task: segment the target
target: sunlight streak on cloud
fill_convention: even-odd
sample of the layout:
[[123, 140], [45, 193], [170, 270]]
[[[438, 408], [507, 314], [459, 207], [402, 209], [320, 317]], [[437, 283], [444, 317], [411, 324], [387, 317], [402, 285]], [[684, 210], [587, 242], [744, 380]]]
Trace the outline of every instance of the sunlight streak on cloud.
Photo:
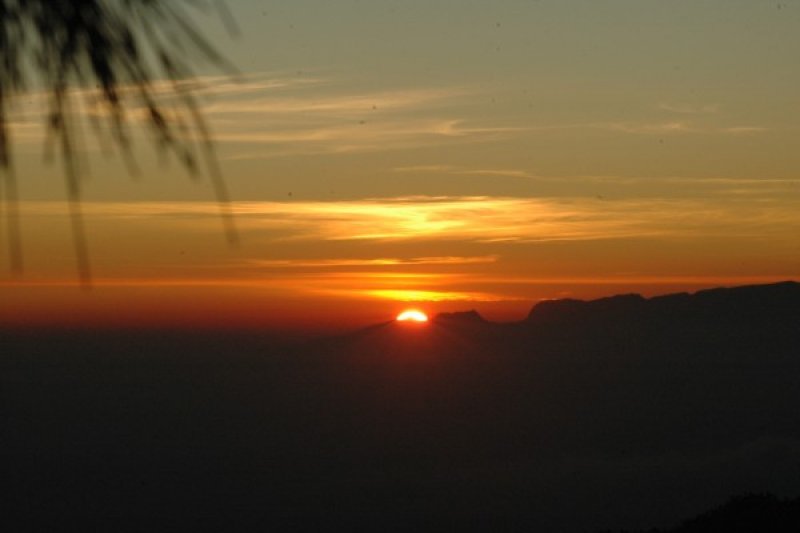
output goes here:
[[449, 301], [482, 302], [506, 301], [510, 299], [504, 296], [487, 293], [473, 292], [440, 291], [428, 290], [369, 290], [363, 291], [355, 290], [350, 292], [354, 295], [362, 295], [376, 298], [407, 302], [442, 302]]
[[265, 260], [252, 260], [248, 262], [255, 266], [269, 268], [328, 268], [351, 267], [408, 267], [413, 266], [482, 264], [493, 263], [497, 261], [497, 256], [458, 257], [454, 256], [446, 257], [417, 257], [405, 259], [397, 258], [351, 259], [287, 259]]
[[[241, 202], [232, 206], [237, 222], [244, 231], [261, 235], [272, 241], [420, 241], [518, 242], [580, 241], [653, 237], [694, 239], [717, 235], [789, 235], [800, 226], [800, 212], [789, 202], [762, 200], [756, 202], [737, 197], [706, 199], [649, 199], [605, 200], [593, 198], [545, 198], [421, 196], [335, 201], [279, 202]], [[101, 219], [140, 220], [142, 224], [170, 224], [192, 232], [207, 231], [208, 224], [218, 224], [217, 205], [212, 202], [112, 202], [108, 203], [86, 203], [84, 207], [87, 216]], [[25, 206], [25, 216], [64, 215], [65, 205], [51, 202], [33, 202]]]

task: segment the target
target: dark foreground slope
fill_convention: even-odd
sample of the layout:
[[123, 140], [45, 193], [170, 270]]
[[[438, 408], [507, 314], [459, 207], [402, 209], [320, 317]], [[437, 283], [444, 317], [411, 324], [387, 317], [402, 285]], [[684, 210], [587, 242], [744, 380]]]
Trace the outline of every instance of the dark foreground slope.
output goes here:
[[524, 322], [494, 325], [471, 313], [444, 316], [427, 325], [380, 324], [344, 337], [287, 346], [256, 334], [186, 333], [3, 332], [0, 337], [1, 482], [11, 495], [3, 502], [7, 519], [21, 519], [28, 529], [60, 527], [71, 522], [90, 530], [297, 530], [438, 528], [569, 531], [667, 526], [738, 493], [768, 491], [792, 498], [800, 493], [800, 285], [787, 283], [645, 299], [627, 295], [591, 302], [564, 301], [539, 303]]
[[[800, 498], [790, 499], [782, 499], [768, 493], [751, 494], [733, 496], [724, 504], [685, 521], [676, 526], [665, 530], [657, 529], [640, 530], [635, 533], [796, 533], [800, 522]], [[612, 533], [633, 533], [635, 532], [618, 530]]]

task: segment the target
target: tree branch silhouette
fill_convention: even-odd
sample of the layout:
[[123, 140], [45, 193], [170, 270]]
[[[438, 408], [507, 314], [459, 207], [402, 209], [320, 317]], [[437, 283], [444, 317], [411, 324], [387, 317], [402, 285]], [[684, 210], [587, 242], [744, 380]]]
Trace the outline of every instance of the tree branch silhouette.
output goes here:
[[234, 243], [238, 241], [227, 190], [218, 165], [210, 132], [193, 92], [194, 66], [203, 61], [232, 74], [235, 70], [191, 22], [193, 12], [211, 12], [215, 8], [229, 29], [233, 22], [222, 1], [178, 0], [0, 0], [0, 170], [2, 174], [0, 201], [4, 210], [10, 268], [18, 274], [24, 269], [20, 232], [18, 185], [12, 157], [12, 127], [9, 120], [16, 96], [31, 91], [44, 91], [47, 97], [45, 153], [59, 151], [63, 164], [79, 280], [84, 287], [90, 287], [91, 277], [88, 247], [81, 212], [81, 175], [77, 157], [76, 102], [83, 104], [101, 141], [106, 137], [101, 122], [105, 119], [113, 145], [118, 148], [130, 170], [136, 172], [129, 133], [132, 111], [142, 116], [159, 151], [174, 153], [194, 177], [204, 168], [210, 176], [219, 205], [228, 241]]

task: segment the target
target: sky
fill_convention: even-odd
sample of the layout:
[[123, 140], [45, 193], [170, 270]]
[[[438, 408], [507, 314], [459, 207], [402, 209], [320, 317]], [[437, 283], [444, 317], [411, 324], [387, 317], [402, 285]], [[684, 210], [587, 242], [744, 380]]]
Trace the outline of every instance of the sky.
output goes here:
[[93, 276], [92, 290], [80, 289], [66, 207], [63, 166], [43, 161], [42, 96], [32, 93], [19, 98], [12, 132], [20, 186], [25, 267], [22, 275], [0, 272], [0, 324], [253, 326], [278, 328], [351, 327], [387, 320], [410, 305], [432, 312], [476, 309], [493, 320], [520, 320], [538, 300], [557, 298], [592, 298], [631, 291], [647, 295], [800, 278], [800, 66], [800, 1], [686, 0], [321, 1], [228, 0], [227, 7], [238, 29], [233, 33], [216, 13], [195, 12], [194, 22], [238, 71], [233, 76], [205, 63], [198, 66], [195, 90], [211, 129], [242, 242], [229, 246], [208, 175], [193, 179], [174, 157], [161, 158], [135, 112], [131, 116], [137, 174], [87, 126], [82, 147], [83, 205]]

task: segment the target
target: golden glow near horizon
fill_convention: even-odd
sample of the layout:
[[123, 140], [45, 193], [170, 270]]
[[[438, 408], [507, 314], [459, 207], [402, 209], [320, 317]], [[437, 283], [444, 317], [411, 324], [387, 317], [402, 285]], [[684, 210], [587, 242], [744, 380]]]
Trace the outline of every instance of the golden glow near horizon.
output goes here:
[[[0, 324], [59, 315], [104, 317], [117, 308], [144, 316], [168, 297], [175, 315], [206, 312], [213, 323], [216, 300], [233, 316], [279, 321], [287, 304], [302, 310], [291, 315], [322, 320], [335, 308], [361, 320], [385, 316], [395, 305], [423, 305], [431, 311], [468, 309], [524, 314], [539, 298], [598, 297], [622, 291], [652, 294], [800, 278], [800, 156], [791, 141], [800, 121], [795, 89], [800, 83], [800, 68], [793, 53], [800, 45], [795, 19], [800, 6], [716, 0], [705, 2], [508, 2], [463, 4], [456, 19], [447, 3], [360, 3], [349, 8], [318, 0], [299, 0], [264, 13], [262, 2], [243, 0], [230, 3], [243, 37], [234, 43], [213, 24], [202, 28], [243, 73], [235, 82], [217, 74], [198, 76], [195, 85], [213, 135], [243, 244], [227, 248], [209, 180], [188, 181], [180, 165], [162, 166], [139, 129], [131, 129], [132, 149], [142, 180], [130, 180], [123, 158], [101, 158], [102, 145], [88, 135], [80, 158], [87, 161], [83, 208], [96, 287], [90, 294], [78, 290], [61, 167], [42, 164], [44, 94], [20, 96], [9, 118], [19, 180], [25, 268], [22, 278], [0, 271]], [[142, 122], [139, 110], [130, 109], [132, 127]], [[0, 259], [7, 259], [3, 232]]]
[[419, 310], [415, 309], [409, 309], [411, 310], [406, 310], [397, 315], [396, 321], [401, 322], [423, 323], [428, 322], [428, 316], [423, 312]]

